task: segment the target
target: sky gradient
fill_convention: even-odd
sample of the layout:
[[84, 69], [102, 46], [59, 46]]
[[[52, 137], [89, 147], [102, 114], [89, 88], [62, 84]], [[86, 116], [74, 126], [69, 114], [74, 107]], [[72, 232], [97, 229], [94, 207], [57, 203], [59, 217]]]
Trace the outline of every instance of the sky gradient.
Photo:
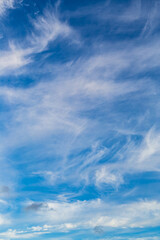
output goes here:
[[47, 0], [0, 0], [0, 240], [24, 239], [39, 240], [160, 240], [160, 79], [160, 0], [154, 0], [63, 0], [59, 1]]

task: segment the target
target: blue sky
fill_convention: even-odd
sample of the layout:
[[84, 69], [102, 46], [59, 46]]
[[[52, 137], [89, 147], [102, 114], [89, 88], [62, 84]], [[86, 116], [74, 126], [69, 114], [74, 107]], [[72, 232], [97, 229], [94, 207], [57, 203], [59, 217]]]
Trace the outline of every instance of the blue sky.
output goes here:
[[160, 73], [160, 17], [159, 13], [160, 5], [160, 0], [88, 0], [63, 0], [59, 1], [45, 0], [0, 0], [0, 7], [0, 185], [0, 240], [23, 239], [48, 240], [160, 240], [160, 124], [160, 85], [159, 81]]

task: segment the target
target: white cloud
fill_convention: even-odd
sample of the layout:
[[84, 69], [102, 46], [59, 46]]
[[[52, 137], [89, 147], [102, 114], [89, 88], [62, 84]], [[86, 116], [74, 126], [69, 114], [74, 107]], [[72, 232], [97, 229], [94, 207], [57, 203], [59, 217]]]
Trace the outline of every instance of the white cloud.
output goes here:
[[117, 172], [119, 171], [115, 172], [111, 172], [108, 168], [107, 170], [107, 166], [103, 166], [98, 170], [96, 172], [96, 183], [98, 187], [100, 185], [98, 184], [104, 183], [118, 187], [118, 186], [124, 182], [123, 177]]
[[5, 101], [9, 105], [13, 107], [12, 114], [12, 125], [14, 128], [13, 130], [18, 132], [27, 129], [28, 134], [31, 132], [32, 136], [48, 134], [55, 131], [61, 130], [78, 134], [85, 128], [86, 120], [84, 116], [84, 118], [78, 117], [78, 112], [89, 109], [90, 105], [83, 103], [83, 99], [89, 99], [95, 102], [96, 106], [97, 99], [101, 99], [103, 102], [107, 100], [114, 99], [120, 96], [135, 92], [140, 88], [136, 86], [133, 87], [132, 84], [126, 83], [117, 83], [113, 81], [108, 81], [110, 82], [92, 80], [85, 78], [85, 76], [80, 79], [74, 76], [70, 80], [68, 75], [68, 80], [61, 78], [60, 80], [58, 76], [56, 81], [38, 84], [38, 85], [31, 88], [25, 89], [4, 87], [0, 87], [0, 95]]
[[1, 199], [0, 200], [0, 204], [7, 205], [8, 204], [5, 200]]
[[98, 199], [96, 200], [87, 201], [65, 202], [60, 202], [56, 201], [44, 202], [43, 204], [36, 212], [32, 211], [32, 216], [33, 221], [46, 222], [52, 226], [59, 231], [68, 231], [72, 229], [91, 229], [97, 226], [101, 226], [105, 228], [135, 228], [154, 227], [159, 226], [160, 216], [160, 203], [157, 201], [141, 201], [123, 204], [108, 203]]
[[67, 38], [73, 36], [73, 32], [75, 35], [75, 33], [71, 27], [66, 23], [68, 22], [62, 22], [55, 13], [54, 9], [49, 9], [45, 11], [43, 15], [38, 17], [37, 19], [32, 21], [33, 27], [34, 27], [34, 31], [30, 39], [30, 43], [31, 42], [34, 49], [33, 51], [38, 52], [43, 51], [51, 41], [54, 41], [59, 37], [63, 38], [61, 39]]
[[[130, 144], [127, 143], [124, 150], [123, 148], [121, 151], [122, 157], [114, 163], [106, 164], [103, 165], [98, 167], [99, 168], [96, 172], [96, 180], [97, 184], [103, 183], [110, 184], [117, 186], [118, 186], [124, 182], [123, 176], [124, 178], [126, 174], [142, 173], [145, 172], [160, 172], [160, 165], [159, 161], [160, 153], [160, 135], [159, 130], [157, 130], [153, 128], [151, 128], [146, 134], [143, 139], [142, 143], [137, 146]], [[118, 158], [118, 153], [117, 156]]]
[[[54, 10], [55, 9], [49, 9], [44, 12], [44, 13], [45, 14], [40, 16], [36, 19], [32, 21], [33, 26], [33, 30], [31, 34], [25, 39], [24, 40], [22, 44], [17, 45], [17, 44], [10, 41], [9, 44], [9, 49], [5, 51], [1, 51], [0, 54], [0, 75], [7, 75], [11, 73], [11, 72], [17, 74], [22, 72], [20, 71], [16, 71], [24, 66], [25, 66], [33, 61], [32, 55], [40, 52], [44, 50], [48, 46], [49, 42], [55, 41], [58, 37], [61, 37], [61, 39], [67, 38], [71, 38], [74, 32], [74, 36], [75, 36], [75, 32], [73, 30], [67, 23], [68, 22], [63, 22], [55, 15]], [[0, 8], [2, 8], [1, 5], [7, 7], [5, 6], [11, 7], [12, 6], [14, 1], [6, 0], [7, 1], [2, 1], [2, 4], [0, 1]], [[76, 37], [74, 37], [74, 42], [76, 38]]]
[[7, 11], [5, 10], [10, 9], [14, 7], [15, 0], [0, 0], [0, 15], [2, 15]]
[[[64, 177], [68, 176], [68, 172], [72, 169], [75, 173], [79, 175], [79, 180], [82, 179], [88, 182], [96, 175], [96, 184], [105, 183], [117, 186], [123, 182], [123, 174], [130, 172], [139, 171], [140, 165], [135, 169], [133, 157], [123, 155], [127, 158], [132, 159], [123, 163], [121, 161], [114, 164], [104, 165], [97, 167], [99, 161], [106, 156], [108, 150], [103, 147], [92, 153], [87, 155], [83, 158], [76, 158], [68, 162], [68, 156], [73, 148], [73, 143], [77, 141], [77, 137], [81, 136], [79, 143], [74, 147], [81, 149], [85, 147], [91, 148], [98, 138], [105, 134], [103, 133], [93, 137], [92, 130], [100, 131], [100, 123], [99, 119], [87, 117], [86, 113], [104, 108], [103, 112], [109, 113], [108, 108], [110, 108], [110, 114], [106, 123], [102, 123], [106, 136], [112, 128], [115, 130], [111, 121], [119, 118], [118, 113], [112, 113], [111, 104], [121, 98], [125, 101], [133, 100], [132, 95], [140, 93], [149, 96], [153, 94], [153, 86], [151, 85], [149, 91], [145, 86], [147, 80], [139, 81], [115, 81], [118, 75], [128, 68], [137, 73], [149, 67], [158, 66], [160, 61], [158, 47], [159, 41], [156, 41], [156, 47], [152, 48], [151, 44], [137, 47], [134, 46], [131, 50], [116, 50], [101, 54], [92, 56], [87, 59], [81, 59], [68, 67], [64, 65], [57, 66], [56, 78], [49, 82], [43, 82], [27, 89], [6, 87], [0, 87], [0, 95], [3, 99], [6, 105], [10, 107], [10, 111], [6, 114], [2, 115], [5, 120], [5, 134], [1, 136], [1, 151], [2, 157], [21, 146], [47, 138], [49, 141], [52, 136], [57, 139], [49, 151], [60, 156], [63, 160], [58, 163], [56, 168], [47, 169], [33, 169], [34, 173], [40, 174], [51, 183], [56, 181], [57, 177], [62, 175], [58, 173], [63, 169]], [[39, 17], [33, 24], [36, 30], [29, 41], [31, 45], [26, 50], [22, 50], [11, 45], [11, 51], [3, 54], [1, 58], [0, 74], [8, 73], [25, 65], [33, 61], [29, 54], [42, 51], [47, 47], [48, 43], [64, 33], [66, 37], [71, 37], [73, 33], [71, 28], [67, 24], [60, 21], [52, 12], [47, 11], [44, 15]], [[11, 120], [11, 124], [7, 124], [8, 114]], [[83, 146], [83, 139], [85, 139], [88, 145]], [[116, 126], [118, 131], [120, 131], [119, 126]], [[125, 154], [129, 154], [125, 149]], [[43, 149], [38, 150], [43, 152]]]
[[[122, 70], [126, 68], [129, 57], [125, 58], [126, 55], [119, 53], [119, 58], [113, 56], [109, 54], [95, 56], [85, 60], [80, 60], [69, 68], [69, 74], [66, 66], [62, 65], [58, 66], [57, 77], [53, 81], [40, 83], [32, 87], [24, 89], [22, 88], [0, 87], [0, 96], [11, 109], [9, 113], [12, 124], [7, 126], [5, 135], [1, 136], [1, 149], [2, 155], [10, 152], [20, 146], [47, 138], [49, 140], [53, 137], [59, 139], [52, 143], [50, 154], [55, 154], [60, 156], [62, 160], [57, 163], [56, 167], [43, 169], [33, 169], [34, 173], [42, 175], [50, 184], [54, 184], [59, 176], [65, 179], [66, 176], [70, 176], [69, 171], [75, 170], [71, 177], [79, 176], [78, 181], [84, 180], [89, 183], [90, 180], [94, 178], [93, 175], [96, 175], [96, 182], [97, 186], [101, 183], [105, 183], [117, 186], [123, 182], [123, 176], [126, 172], [130, 172], [134, 163], [129, 164], [129, 161], [122, 162], [118, 162], [114, 164], [104, 165], [97, 167], [100, 160], [107, 155], [109, 150], [102, 146], [91, 150], [93, 151], [82, 158], [76, 157], [68, 162], [68, 154], [75, 148], [83, 149], [83, 147], [90, 148], [98, 141], [92, 134], [92, 129], [96, 129], [99, 133], [100, 124], [99, 120], [88, 117], [84, 113], [88, 111], [102, 109], [102, 106], [106, 106], [104, 110], [106, 114], [109, 104], [116, 101], [122, 97], [126, 100], [132, 99], [132, 94], [137, 94], [143, 92], [143, 95], [152, 94], [152, 85], [149, 93], [144, 89], [145, 81], [135, 82], [128, 81], [122, 82], [113, 80]], [[106, 134], [109, 132], [114, 124], [109, 123], [109, 126], [103, 122]], [[75, 142], [78, 136], [81, 136], [79, 143], [73, 147], [74, 140]], [[87, 146], [83, 146], [83, 137], [87, 142]], [[114, 113], [112, 118], [118, 118], [118, 115]], [[4, 118], [8, 119], [8, 114], [4, 114]], [[113, 68], [113, 72], [108, 70]], [[63, 171], [63, 176], [59, 173]], [[60, 72], [64, 73], [63, 77]], [[117, 131], [120, 130], [118, 125]], [[141, 55], [137, 49], [135, 50]], [[148, 56], [152, 58], [152, 54]], [[120, 60], [122, 57], [122, 63]]]
[[[76, 18], [82, 17], [86, 16], [90, 18], [94, 18], [98, 23], [102, 21], [105, 22], [106, 25], [111, 23], [112, 25], [110, 26], [114, 34], [118, 34], [122, 32], [132, 32], [137, 31], [136, 35], [144, 38], [148, 37], [152, 34], [158, 30], [159, 20], [159, 16], [158, 12], [159, 6], [159, 1], [148, 1], [148, 2], [141, 0], [130, 0], [127, 5], [126, 2], [119, 4], [109, 1], [104, 2], [80, 8], [76, 11], [70, 11], [69, 16]], [[132, 24], [132, 28], [130, 28], [130, 24]], [[97, 13], [95, 16], [95, 12]]]
[[[53, 137], [58, 140], [51, 143], [51, 147], [50, 154], [54, 154], [60, 157], [61, 160], [54, 166], [40, 169], [35, 165], [32, 172], [41, 175], [47, 180], [49, 184], [55, 184], [57, 180], [65, 180], [70, 181], [76, 178], [76, 182], [83, 181], [89, 183], [94, 174], [97, 165], [101, 159], [105, 157], [109, 150], [91, 138], [91, 142], [88, 141], [91, 130], [94, 126], [98, 128], [97, 123], [88, 118], [83, 115], [83, 111], [87, 111], [91, 109], [90, 101], [94, 103], [92, 106], [93, 110], [98, 108], [103, 103], [111, 102], [122, 96], [124, 97], [139, 90], [139, 86], [127, 83], [119, 83], [111, 81], [98, 80], [98, 76], [93, 73], [96, 79], [92, 79], [84, 74], [80, 79], [77, 75], [78, 73], [74, 76], [71, 71], [67, 79], [58, 76], [54, 81], [38, 84], [32, 87], [24, 89], [20, 88], [0, 87], [0, 96], [11, 109], [10, 114], [11, 124], [9, 124], [5, 131], [5, 135], [1, 137], [1, 154], [4, 155], [10, 153], [20, 146], [27, 145], [47, 138], [50, 141]], [[73, 159], [68, 160], [68, 154], [75, 148], [83, 149], [83, 147], [87, 147], [91, 148], [91, 151], [83, 157], [76, 157]], [[79, 145], [73, 146], [73, 142], [77, 140], [77, 136], [81, 136]], [[82, 141], [83, 137], [87, 137], [88, 146]], [[73, 170], [74, 174], [70, 175], [69, 172]], [[41, 151], [45, 151], [44, 148], [38, 150]], [[8, 118], [7, 113], [4, 117]], [[79, 177], [77, 180], [77, 174]]]
[[0, 237], [3, 237], [5, 239], [27, 239], [34, 238], [47, 233], [50, 233], [53, 228], [53, 226], [47, 225], [46, 224], [42, 226], [33, 226], [24, 230], [10, 229], [7, 230], [9, 231], [3, 232], [0, 233]]
[[36, 237], [44, 233], [45, 232], [40, 232], [34, 231], [36, 232], [19, 231], [11, 229], [10, 229], [6, 232], [4, 232], [0, 233], [0, 237], [3, 237], [5, 239], [28, 239]]
[[15, 44], [11, 43], [10, 44], [10, 49], [2, 52], [1, 50], [0, 63], [0, 75], [7, 75], [24, 66], [31, 62], [31, 60], [28, 55], [31, 52], [28, 49], [24, 50], [13, 45]]
[[[134, 46], [121, 46], [122, 51], [115, 45], [105, 46], [102, 52], [70, 64], [56, 66], [55, 76], [52, 80], [45, 79], [40, 83], [27, 88], [18, 88], [0, 86], [0, 98], [6, 109], [0, 117], [0, 121], [3, 129], [0, 138], [0, 158], [7, 161], [14, 151], [23, 146], [32, 148], [37, 147], [36, 152], [32, 154], [32, 164], [27, 163], [23, 169], [24, 177], [27, 172], [42, 176], [49, 185], [64, 182], [78, 184], [83, 181], [83, 185], [93, 183], [100, 187], [107, 184], [117, 187], [125, 182], [124, 178], [126, 174], [151, 171], [160, 171], [159, 157], [160, 153], [160, 134], [158, 130], [145, 131], [140, 133], [144, 140], [138, 147], [129, 139], [124, 147], [118, 151], [113, 162], [109, 155], [112, 147], [107, 148], [102, 140], [110, 139], [110, 132], [115, 130], [114, 135], [119, 134], [121, 130], [121, 122], [123, 122], [125, 134], [129, 132], [128, 128], [130, 119], [124, 119], [118, 112], [116, 104], [129, 101], [140, 103], [142, 94], [146, 98], [156, 92], [152, 83], [148, 89], [149, 80], [136, 81], [123, 81], [118, 77], [126, 70], [130, 72], [130, 77], [155, 67], [159, 67], [160, 59], [159, 40], [146, 45]], [[35, 207], [36, 211], [31, 213], [29, 220], [38, 224], [24, 231], [10, 229], [6, 232], [0, 233], [0, 237], [7, 239], [19, 239], [37, 237], [41, 234], [55, 230], [66, 232], [75, 229], [88, 229], [100, 226], [107, 228], [138, 228], [159, 226], [160, 218], [160, 203], [156, 201], [142, 201], [125, 204], [107, 203], [99, 200], [71, 202], [67, 201], [50, 201], [42, 203]], [[32, 21], [34, 28], [31, 35], [24, 41], [24, 45], [19, 46], [10, 43], [9, 50], [0, 52], [0, 76], [14, 73], [18, 74], [18, 70], [25, 66], [33, 61], [33, 55], [46, 50], [52, 41], [65, 38], [73, 42], [77, 37], [75, 31], [52, 10], [45, 10], [44, 15]], [[1, 160], [0, 181], [4, 183], [6, 178], [15, 178], [10, 168], [2, 166]], [[51, 76], [55, 68], [47, 64], [44, 68], [35, 70], [45, 73], [51, 68]], [[6, 8], [13, 8], [13, 1], [1, 1]], [[5, 224], [9, 222], [7, 216], [0, 215], [0, 224]], [[52, 157], [52, 163], [47, 164], [43, 159], [47, 159], [48, 155]], [[137, 16], [124, 16], [132, 21], [137, 19]], [[136, 131], [136, 127], [131, 124], [132, 132]], [[4, 200], [0, 200], [3, 207], [7, 204]], [[13, 166], [20, 160], [16, 157]], [[26, 159], [21, 158], [21, 167]], [[140, 115], [135, 116], [137, 124]], [[33, 161], [38, 155], [38, 163]], [[28, 221], [25, 214], [23, 222]], [[125, 110], [120, 108], [121, 113]]]
[[10, 220], [8, 216], [1, 214], [0, 215], [0, 225], [5, 225], [10, 223]]

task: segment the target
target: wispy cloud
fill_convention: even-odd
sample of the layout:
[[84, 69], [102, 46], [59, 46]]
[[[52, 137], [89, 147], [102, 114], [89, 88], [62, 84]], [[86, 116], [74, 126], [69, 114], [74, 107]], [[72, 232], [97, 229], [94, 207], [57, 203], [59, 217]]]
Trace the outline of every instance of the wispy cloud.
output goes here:
[[[68, 67], [64, 65], [58, 66], [57, 77], [53, 81], [43, 82], [29, 88], [0, 87], [0, 95], [6, 105], [11, 108], [10, 115], [13, 123], [6, 128], [6, 135], [1, 137], [3, 143], [1, 147], [3, 154], [10, 153], [19, 147], [30, 143], [31, 139], [33, 143], [37, 141], [47, 138], [49, 142], [47, 148], [51, 155], [59, 156], [61, 159], [54, 168], [44, 168], [43, 170], [36, 167], [32, 169], [33, 173], [44, 177], [51, 184], [55, 183], [61, 174], [62, 170], [64, 180], [67, 176], [68, 181], [79, 175], [78, 181], [85, 180], [86, 182], [95, 181], [97, 185], [102, 182], [113, 185], [118, 185], [123, 182], [123, 176], [125, 171], [130, 172], [131, 167], [127, 167], [123, 170], [125, 164], [129, 165], [128, 160], [124, 160], [124, 164], [118, 163], [97, 166], [101, 160], [108, 157], [111, 150], [100, 144], [96, 145], [100, 138], [106, 138], [100, 131], [100, 126], [104, 126], [107, 135], [112, 129], [118, 134], [130, 131], [127, 120], [123, 119], [126, 123], [124, 131], [121, 125], [117, 126], [117, 119], [123, 118], [116, 111], [109, 113], [108, 109], [102, 109], [105, 103], [111, 111], [110, 103], [114, 105], [121, 97], [126, 104], [126, 101], [139, 101], [139, 98], [144, 97], [150, 98], [153, 94], [155, 90], [154, 85], [150, 87], [150, 93], [144, 86], [147, 80], [142, 80], [134, 82], [128, 81], [117, 81], [117, 77], [127, 68], [131, 66], [132, 62], [137, 59], [134, 68], [139, 72], [147, 68], [154, 54], [150, 48], [151, 53], [147, 51], [148, 59], [143, 59], [142, 48], [135, 47], [132, 54], [133, 60], [129, 58], [130, 53], [117, 51], [116, 62], [114, 57], [111, 53], [95, 56], [84, 60], [80, 60], [70, 66], [70, 70], [68, 73]], [[106, 114], [110, 115], [111, 121], [106, 122], [100, 119], [92, 119], [92, 111], [101, 111]], [[83, 139], [87, 139], [88, 144], [85, 143], [85, 149], [91, 149], [87, 153], [68, 160], [68, 157], [74, 149], [79, 149], [79, 153], [84, 149]], [[94, 127], [99, 134], [96, 136], [91, 133]], [[124, 158], [130, 158], [125, 148]], [[69, 172], [74, 169], [75, 174], [69, 177]], [[52, 138], [57, 138], [58, 140], [51, 144]], [[61, 75], [62, 69], [65, 74], [65, 79]], [[90, 115], [83, 114], [90, 110]], [[49, 150], [50, 147], [54, 148], [54, 151]], [[78, 135], [80, 140], [76, 143]], [[4, 117], [8, 118], [8, 112]], [[141, 115], [136, 119], [139, 121]], [[148, 45], [143, 47], [148, 49]], [[131, 72], [134, 70], [132, 66]]]
[[[59, 134], [59, 139], [61, 142], [57, 141], [51, 146], [55, 148], [54, 154], [59, 155], [62, 159], [54, 170], [54, 174], [52, 173], [53, 169], [33, 169], [33, 172], [36, 172], [43, 176], [47, 176], [47, 178], [54, 182], [62, 169], [64, 173], [64, 177], [68, 176], [69, 171], [74, 168], [76, 173], [74, 177], [79, 173], [80, 178], [87, 180], [90, 174], [92, 175], [99, 161], [104, 158], [108, 150], [103, 146], [97, 145], [97, 141], [93, 135], [91, 141], [86, 147], [91, 149], [91, 151], [82, 157], [76, 157], [72, 160], [68, 160], [68, 156], [73, 149], [72, 145], [76, 140], [79, 135], [81, 139], [85, 138], [90, 139], [90, 128], [94, 126], [98, 129], [101, 122], [92, 120], [89, 116], [87, 117], [83, 116], [83, 112], [100, 108], [102, 104], [114, 102], [117, 98], [128, 96], [140, 91], [140, 84], [134, 85], [128, 82], [119, 83], [112, 80], [107, 81], [103, 80], [99, 80], [99, 74], [96, 75], [95, 72], [98, 67], [92, 60], [92, 66], [83, 72], [83, 73], [79, 79], [79, 72], [74, 73], [77, 63], [67, 77], [67, 80], [61, 77], [57, 76], [57, 80], [45, 83], [41, 83], [33, 87], [27, 89], [3, 87], [0, 88], [0, 96], [8, 106], [13, 107], [11, 111], [12, 125], [8, 126], [6, 130], [6, 134], [3, 138], [3, 143], [1, 147], [2, 151], [7, 152], [9, 148], [11, 153], [13, 148], [14, 149], [29, 143], [32, 137], [33, 143], [38, 140], [45, 138], [51, 139], [56, 138]], [[75, 145], [75, 149], [81, 145], [81, 152], [84, 147], [82, 143], [78, 143], [78, 145]], [[90, 79], [93, 75], [95, 79]], [[70, 140], [65, 143], [65, 139]], [[64, 144], [62, 149], [62, 141]], [[104, 66], [104, 72], [106, 70]]]
[[120, 160], [115, 163], [111, 164], [108, 164], [101, 166], [99, 170], [97, 170], [96, 175], [96, 180], [97, 184], [104, 183], [108, 184], [119, 185], [123, 183], [124, 181], [123, 177], [127, 174], [141, 173], [146, 172], [159, 172], [160, 170], [159, 159], [160, 152], [159, 151], [159, 136], [160, 138], [159, 132], [155, 131], [156, 130], [152, 128], [146, 134], [142, 143], [138, 146], [131, 145], [127, 143], [127, 145], [128, 145], [124, 151], [122, 149], [123, 155], [120, 159]]
[[[99, 23], [104, 23], [107, 25], [111, 24], [110, 28], [112, 29], [112, 34], [118, 35], [118, 34], [127, 32], [130, 33], [137, 31], [136, 38], [146, 38], [157, 32], [159, 20], [158, 10], [159, 6], [159, 1], [154, 0], [154, 1], [133, 0], [133, 1], [117, 3], [110, 1], [103, 1], [100, 3], [96, 3], [89, 6], [81, 7], [76, 11], [72, 11], [66, 12], [66, 16], [73, 18], [79, 18], [88, 16], [90, 18]], [[132, 27], [129, 26], [132, 24]]]
[[[43, 15], [37, 17], [37, 19], [32, 20], [33, 30], [24, 40], [23, 44], [18, 43], [17, 41], [17, 44], [15, 39], [13, 42], [13, 40], [9, 42], [8, 50], [4, 51], [1, 51], [0, 64], [1, 64], [0, 69], [0, 75], [5, 75], [10, 73], [14, 73], [18, 74], [18, 70], [30, 63], [33, 62], [33, 55], [41, 52], [45, 50], [50, 42], [54, 42], [59, 36], [62, 39], [68, 38], [71, 39], [71, 36], [76, 35], [76, 34], [73, 30], [67, 23], [68, 22], [62, 22], [55, 13], [55, 12], [54, 8], [52, 8], [44, 11]], [[11, 6], [11, 1], [7, 1], [8, 3], [9, 5], [9, 2]], [[74, 41], [76, 41], [76, 37], [74, 37]], [[20, 75], [21, 71], [19, 71]]]
[[20, 68], [30, 63], [31, 61], [31, 60], [28, 56], [29, 52], [30, 53], [29, 49], [24, 50], [15, 46], [13, 43], [10, 43], [9, 46], [9, 50], [4, 51], [2, 52], [1, 50], [0, 63], [0, 75], [6, 75], [12, 72], [14, 72]]
[[15, 1], [16, 0], [1, 0], [0, 3], [0, 15], [3, 15], [6, 11], [8, 9], [13, 9]]
[[54, 41], [59, 37], [63, 38], [63, 39], [73, 36], [73, 33], [75, 36], [75, 33], [71, 27], [66, 23], [68, 22], [63, 22], [59, 19], [60, 17], [59, 15], [55, 13], [55, 10], [51, 8], [44, 11], [43, 15], [38, 17], [37, 19], [32, 21], [33, 27], [34, 27], [34, 31], [31, 36], [30, 41], [31, 42], [35, 52], [39, 52], [44, 50], [50, 42]]
[[[146, 1], [137, 0], [124, 2], [111, 1], [81, 4], [77, 2], [70, 5], [65, 2], [47, 5], [40, 1], [21, 4], [22, 9], [16, 10], [15, 1], [1, 1], [0, 5], [2, 20], [9, 32], [2, 32], [4, 37], [0, 42], [2, 46], [0, 53], [0, 197], [0, 224], [2, 228], [0, 235], [1, 239], [18, 239], [45, 238], [49, 237], [57, 239], [93, 239], [100, 238], [105, 239], [108, 233], [108, 239], [123, 239], [123, 232], [127, 240], [133, 239], [130, 233], [144, 229], [155, 228], [159, 226], [160, 217], [159, 188], [152, 196], [148, 192], [146, 199], [139, 191], [145, 192], [144, 183], [158, 186], [160, 166], [159, 161], [160, 152], [159, 109], [160, 98], [159, 83], [160, 48], [159, 31], [158, 1]], [[7, 9], [15, 9], [11, 15], [11, 22], [7, 22], [4, 15]], [[141, 234], [137, 234], [135, 238], [143, 240]], [[149, 240], [151, 235], [145, 235], [144, 239]], [[17, 34], [13, 33], [16, 25]], [[22, 22], [19, 26], [16, 21]], [[121, 235], [116, 235], [118, 230]]]

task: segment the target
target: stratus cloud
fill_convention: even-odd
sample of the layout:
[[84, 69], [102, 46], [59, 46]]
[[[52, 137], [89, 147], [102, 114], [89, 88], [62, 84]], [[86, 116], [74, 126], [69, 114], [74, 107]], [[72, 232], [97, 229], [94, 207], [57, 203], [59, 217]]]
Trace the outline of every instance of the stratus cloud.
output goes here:
[[3, 239], [28, 239], [37, 237], [47, 233], [50, 233], [52, 228], [53, 228], [52, 226], [48, 225], [44, 224], [46, 225], [40, 226], [36, 226], [28, 227], [28, 228], [24, 230], [10, 229], [4, 232], [2, 232], [0, 233], [0, 237], [3, 237]]
[[[36, 212], [32, 212], [33, 221], [41, 222], [45, 222], [50, 225], [55, 226], [57, 230], [61, 231], [73, 229], [86, 229], [93, 228], [97, 226], [102, 226], [108, 228], [134, 228], [151, 227], [159, 226], [160, 216], [160, 203], [156, 201], [142, 201], [125, 204], [120, 204], [108, 203], [98, 199], [96, 200], [87, 201], [67, 202], [60, 202], [56, 201], [44, 202], [42, 206]], [[28, 207], [30, 204], [28, 202]]]
[[29, 231], [18, 231], [15, 229], [9, 229], [9, 230], [5, 232], [1, 232], [0, 234], [0, 238], [1, 237], [4, 239], [29, 239], [40, 236], [41, 235], [45, 233], [47, 233], [47, 230], [46, 232], [40, 231], [33, 231], [35, 232]]

